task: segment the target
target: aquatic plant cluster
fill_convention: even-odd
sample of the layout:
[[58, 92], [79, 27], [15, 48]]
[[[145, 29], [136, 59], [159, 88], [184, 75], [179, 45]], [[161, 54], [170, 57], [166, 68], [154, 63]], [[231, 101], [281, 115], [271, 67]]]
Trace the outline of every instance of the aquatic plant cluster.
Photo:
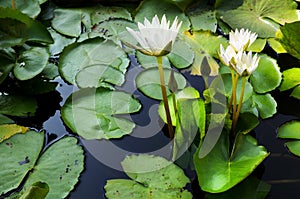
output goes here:
[[[70, 6], [59, 1], [41, 0], [24, 1], [20, 0], [5, 0], [0, 2], [0, 160], [0, 198], [66, 198], [75, 187], [85, 167], [84, 152], [89, 150], [90, 143], [94, 141], [99, 144], [117, 139], [125, 139], [139, 129], [136, 122], [130, 117], [140, 113], [145, 106], [133, 93], [132, 86], [149, 99], [156, 100], [159, 104], [155, 113], [168, 128], [159, 127], [159, 133], [165, 133], [170, 141], [166, 146], [168, 157], [162, 153], [131, 153], [126, 150], [126, 158], [117, 163], [130, 179], [108, 179], [104, 188], [106, 198], [200, 198], [188, 186], [191, 182], [184, 171], [191, 170], [197, 179], [197, 188], [208, 194], [207, 198], [217, 197], [216, 193], [227, 193], [244, 183], [256, 184], [258, 180], [254, 177], [247, 181], [253, 172], [270, 154], [265, 147], [258, 144], [254, 130], [262, 120], [273, 117], [277, 111], [277, 102], [273, 96], [274, 92], [291, 91], [290, 97], [300, 100], [300, 69], [296, 67], [285, 70], [280, 69], [276, 60], [265, 49], [272, 49], [273, 55], [288, 53], [300, 62], [300, 17], [297, 0], [232, 0], [197, 0], [161, 0], [94, 2], [86, 6], [74, 4], [78, 1], [72, 1]], [[70, 133], [52, 141], [40, 126], [23, 126], [21, 120], [29, 120], [37, 115], [43, 96], [49, 95], [58, 88], [57, 79], [72, 85], [73, 91], [59, 108], [59, 114]], [[278, 128], [278, 139], [291, 139], [286, 144], [288, 151], [300, 157], [300, 122], [294, 119]], [[199, 84], [205, 84], [204, 90], [198, 90], [189, 84], [185, 73], [198, 76]], [[259, 197], [266, 198], [268, 188]], [[129, 89], [125, 85], [129, 82], [135, 82]], [[136, 60], [138, 66], [131, 64]], [[131, 80], [129, 74], [135, 74]]]

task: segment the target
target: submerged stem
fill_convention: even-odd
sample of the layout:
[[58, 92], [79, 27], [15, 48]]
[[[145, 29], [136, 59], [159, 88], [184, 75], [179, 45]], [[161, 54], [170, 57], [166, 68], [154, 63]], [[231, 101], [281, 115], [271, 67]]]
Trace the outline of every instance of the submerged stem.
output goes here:
[[172, 123], [168, 102], [166, 89], [164, 77], [164, 74], [162, 66], [162, 56], [158, 56], [157, 59], [159, 72], [160, 78], [160, 83], [162, 94], [163, 99], [164, 107], [166, 114], [167, 122], [169, 133], [170, 138], [173, 138], [174, 136], [174, 132], [173, 128]]
[[16, 9], [15, 5], [15, 1], [13, 0], [11, 0], [12, 9]]

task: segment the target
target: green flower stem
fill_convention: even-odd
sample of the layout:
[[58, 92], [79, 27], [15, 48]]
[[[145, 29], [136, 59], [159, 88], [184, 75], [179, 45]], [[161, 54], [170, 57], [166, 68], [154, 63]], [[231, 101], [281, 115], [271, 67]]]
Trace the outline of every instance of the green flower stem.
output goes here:
[[[231, 72], [232, 85], [232, 89], [234, 86], [234, 82], [235, 78], [234, 71], [232, 68], [230, 68]], [[233, 96], [233, 91], [229, 101], [228, 108], [228, 112], [230, 112], [231, 106], [232, 108]]]
[[242, 88], [240, 97], [239, 102], [238, 108], [236, 112], [235, 117], [233, 119], [233, 130], [234, 130], [239, 117], [240, 112], [242, 105], [244, 93], [245, 90], [246, 76], [243, 76], [242, 79]]
[[13, 0], [11, 0], [12, 8], [12, 9], [16, 9], [15, 5], [15, 1]]
[[234, 81], [233, 82], [232, 94], [233, 102], [233, 118], [235, 118], [236, 111], [237, 105], [236, 92], [237, 94], [237, 87], [239, 75], [237, 74], [233, 76]]
[[164, 107], [166, 114], [167, 121], [169, 133], [170, 138], [173, 138], [174, 136], [174, 132], [173, 128], [172, 123], [168, 102], [166, 88], [165, 84], [164, 75], [162, 64], [162, 56], [157, 56], [158, 67], [159, 71], [160, 79], [160, 83], [162, 94], [163, 99]]
[[177, 109], [176, 102], [176, 98], [175, 93], [172, 93], [173, 106], [175, 115], [176, 115]]

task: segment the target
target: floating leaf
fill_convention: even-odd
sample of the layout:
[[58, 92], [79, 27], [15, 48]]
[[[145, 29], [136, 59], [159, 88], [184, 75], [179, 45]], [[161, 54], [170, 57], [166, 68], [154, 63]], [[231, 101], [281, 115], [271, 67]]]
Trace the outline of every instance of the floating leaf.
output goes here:
[[[34, 18], [38, 16], [38, 15], [41, 11], [40, 5], [38, 0], [29, 0], [25, 1], [21, 0], [14, 0], [15, 8], [16, 9], [27, 15], [32, 18]], [[1, 7], [10, 8], [12, 7], [12, 2], [10, 1], [0, 1], [0, 5]]]
[[24, 133], [28, 131], [30, 129], [27, 127], [22, 126], [15, 124], [1, 124], [0, 127], [0, 141], [1, 143], [4, 139], [5, 140], [18, 133]]
[[94, 65], [87, 67], [86, 67], [77, 73], [76, 78], [76, 83], [80, 88], [95, 87], [100, 87], [105, 83], [109, 83], [115, 85], [121, 86], [125, 80], [125, 76], [122, 72], [107, 65], [96, 64], [98, 65]]
[[49, 50], [51, 55], [57, 55], [62, 52], [63, 49], [70, 44], [74, 43], [75, 42], [75, 38], [68, 38], [58, 33], [54, 30], [52, 28], [48, 29], [54, 41], [54, 43], [49, 45]]
[[49, 185], [43, 182], [37, 182], [33, 184], [30, 187], [19, 199], [42, 199], [46, 198], [47, 195], [49, 191]]
[[218, 36], [213, 35], [211, 32], [207, 31], [205, 32], [193, 32], [193, 34], [186, 32], [183, 38], [192, 48], [194, 52], [194, 60], [191, 67], [190, 67], [192, 76], [193, 75], [197, 75], [214, 76], [218, 75], [218, 70], [219, 66], [217, 62], [215, 61], [213, 57], [217, 57], [217, 53], [220, 47], [220, 44], [224, 45], [223, 46], [227, 45], [227, 41], [224, 37]]
[[182, 198], [187, 199], [191, 199], [192, 197], [191, 193], [186, 190], [181, 190], [189, 181], [182, 170], [174, 164], [161, 157], [144, 154], [142, 155], [137, 155], [127, 156], [121, 163], [124, 170], [127, 174], [132, 180], [118, 179], [108, 180], [106, 186], [105, 185], [106, 197], [110, 199], [119, 198], [125, 199], [129, 197], [138, 199], [143, 198], [153, 198], [176, 199]]
[[30, 131], [25, 134], [17, 134], [9, 139], [4, 141], [0, 143], [0, 158], [2, 170], [1, 168], [0, 172], [1, 178], [0, 183], [0, 187], [1, 193], [6, 193], [11, 190], [17, 188], [21, 183], [23, 179], [29, 171], [33, 168], [35, 164], [39, 154], [43, 146], [44, 134], [42, 133], [38, 133]]
[[132, 18], [130, 12], [126, 9], [122, 7], [118, 7], [114, 6], [112, 7], [104, 6], [100, 6], [98, 9], [93, 12], [91, 16], [92, 20], [92, 24], [96, 24], [102, 22], [113, 19], [121, 19], [132, 20]]
[[259, 63], [257, 68], [252, 74], [250, 77], [251, 85], [252, 85], [255, 92], [260, 93], [265, 93], [273, 90], [279, 86], [281, 82], [281, 74], [280, 69], [277, 64], [275, 59], [272, 58], [266, 55], [262, 55], [261, 54]]
[[92, 26], [91, 17], [90, 15], [98, 8], [94, 7], [88, 7], [86, 8], [58, 8], [54, 10], [54, 17], [52, 21], [52, 27], [58, 32], [64, 35], [66, 35], [72, 37], [78, 37], [82, 32], [82, 25], [84, 25], [85, 29], [90, 30]]
[[216, 33], [217, 25], [216, 13], [212, 6], [207, 5], [207, 2], [203, 2], [203, 0], [202, 0], [196, 8], [194, 6], [190, 9], [188, 11], [188, 13], [187, 13], [191, 21], [192, 27], [192, 29], [197, 31], [200, 30], [208, 30]]
[[293, 139], [293, 141], [290, 141], [286, 143], [286, 145], [291, 153], [296, 154], [294, 155], [300, 156], [300, 122], [298, 121], [292, 121], [287, 123], [286, 123], [279, 128], [278, 131], [278, 137], [284, 139]]
[[0, 84], [5, 80], [7, 76], [8, 76], [15, 65], [15, 51], [11, 48], [6, 48], [4, 49], [0, 49], [0, 64], [1, 62], [0, 69]]
[[[27, 28], [27, 32], [28, 38], [26, 38], [26, 40], [36, 42], [52, 43], [53, 41], [51, 37], [51, 36], [47, 30], [41, 23], [37, 21], [32, 19], [26, 15], [15, 9], [5, 8], [0, 7], [0, 19], [4, 19], [9, 18], [9, 19], [18, 21], [25, 24]], [[2, 22], [0, 27], [5, 26]], [[3, 31], [2, 27], [0, 30]]]
[[177, 40], [174, 44], [171, 51], [167, 56], [172, 64], [173, 65], [177, 68], [180, 69], [186, 68], [192, 64], [194, 60], [194, 52], [188, 43], [185, 42], [181, 40]]
[[[175, 97], [176, 101], [186, 99], [195, 99], [200, 98], [200, 94], [199, 93], [195, 88], [191, 87], [187, 87], [182, 90], [175, 93]], [[168, 102], [170, 109], [170, 113], [172, 121], [172, 125], [175, 126], [177, 125], [177, 121], [176, 114], [173, 107], [174, 107], [172, 95], [168, 96]], [[167, 123], [166, 115], [164, 107], [163, 102], [161, 102], [158, 108], [158, 113], [165, 123]]]
[[300, 99], [300, 85], [298, 85], [298, 86], [294, 88], [291, 94], [291, 96], [296, 98], [299, 99]]
[[266, 39], [257, 38], [249, 47], [248, 45], [247, 51], [257, 52], [261, 52], [264, 48], [266, 44], [267, 39], [266, 41]]
[[298, 21], [293, 23], [287, 24], [289, 23], [283, 24], [285, 25], [280, 28], [280, 32], [278, 32], [276, 36], [277, 38], [285, 49], [286, 49], [286, 51], [295, 57], [299, 59], [300, 59], [300, 39], [298, 35], [299, 33], [300, 26], [300, 22]]
[[41, 73], [46, 66], [47, 66], [49, 57], [50, 57], [49, 53], [46, 48], [34, 47], [24, 52], [23, 52], [18, 59], [16, 64], [14, 68], [14, 75], [20, 80], [27, 80], [32, 78]]
[[268, 41], [268, 43], [275, 52], [280, 53], [287, 53], [287, 52], [284, 48], [281, 43], [274, 38], [270, 38], [266, 41]]
[[33, 116], [37, 108], [37, 103], [35, 99], [31, 97], [26, 96], [10, 95], [0, 95], [0, 114], [3, 114], [13, 116]]
[[232, 152], [229, 152], [229, 138], [228, 133], [224, 131], [221, 135], [218, 141], [211, 152], [203, 158], [198, 157], [200, 146], [194, 157], [194, 162], [199, 181], [199, 184], [202, 190], [212, 193], [218, 193], [223, 192], [231, 188], [240, 182], [253, 172], [256, 167], [268, 156], [268, 153], [264, 147], [257, 145], [257, 141], [249, 135], [238, 134], [235, 141], [234, 147]]
[[276, 109], [277, 105], [277, 104], [274, 98], [269, 94], [259, 95], [255, 94], [251, 97], [253, 97], [253, 101], [256, 105], [257, 108], [259, 112], [260, 117], [263, 119], [265, 119], [273, 116], [277, 111]]
[[[154, 56], [152, 56], [146, 55], [138, 51], [136, 51], [136, 57], [138, 61], [142, 67], [147, 69], [150, 68], [154, 67], [156, 68], [158, 67], [157, 58]], [[169, 59], [165, 56], [163, 56], [162, 59], [162, 67], [164, 68], [168, 68], [172, 67], [170, 65]]]
[[3, 124], [12, 124], [15, 122], [13, 120], [1, 114], [0, 115], [0, 122], [1, 126]]
[[[44, 152], [41, 155], [36, 164], [32, 173], [28, 177], [22, 191], [28, 190], [33, 183], [39, 181], [46, 182], [49, 186], [49, 192], [46, 197], [46, 199], [59, 198], [65, 198], [74, 187], [77, 182], [80, 175], [83, 169], [84, 157], [82, 148], [75, 143], [77, 143], [77, 139], [73, 137], [64, 137], [53, 144]], [[32, 143], [32, 141], [28, 143]]]
[[136, 15], [134, 19], [135, 22], [144, 22], [144, 18], [148, 18], [146, 19], [151, 20], [156, 14], [160, 20], [165, 13], [167, 20], [173, 21], [177, 15], [178, 21], [182, 21], [181, 31], [190, 29], [190, 22], [187, 16], [175, 5], [164, 0], [148, 0], [146, 1], [142, 1], [140, 6], [138, 8]]
[[[139, 90], [141, 91], [147, 96], [154, 99], [161, 100], [162, 100], [161, 86], [160, 82], [160, 78], [158, 69], [157, 67], [155, 68], [150, 68], [143, 71], [139, 74], [138, 75], [136, 79], [136, 84]], [[179, 90], [183, 89], [186, 85], [186, 80], [184, 76], [177, 72], [174, 72], [175, 79], [178, 85]], [[164, 71], [164, 75], [165, 83], [167, 90], [167, 96], [171, 93], [167, 86], [168, 84], [171, 73], [171, 69], [164, 68], [163, 71]]]
[[48, 63], [44, 69], [43, 70], [41, 74], [42, 77], [47, 79], [52, 80], [56, 77], [59, 76], [58, 68], [55, 64], [51, 63]]
[[279, 91], [284, 91], [295, 87], [299, 85], [300, 85], [300, 68], [294, 68], [290, 69], [283, 71], [283, 81], [279, 89], [281, 90]]
[[262, 1], [250, 0], [240, 0], [236, 1], [231, 1], [230, 3], [226, 1], [220, 1], [219, 5], [217, 5], [217, 12], [219, 17], [225, 22], [230, 25], [232, 29], [237, 29], [245, 28], [249, 29], [254, 32], [258, 33], [258, 36], [264, 38], [271, 37], [275, 37], [275, 33], [279, 28], [279, 24], [282, 25], [285, 23], [289, 23], [298, 20], [297, 7], [297, 3], [292, 0], [280, 1], [282, 0], [266, 0]]
[[135, 126], [135, 124], [124, 118], [118, 117], [119, 114], [125, 114], [137, 112], [141, 107], [140, 103], [130, 95], [124, 92], [118, 91], [112, 91], [108, 89], [100, 88], [96, 89], [82, 89], [74, 93], [68, 98], [61, 111], [62, 117], [66, 125], [74, 132], [86, 139], [102, 139], [119, 138], [131, 132]]
[[63, 52], [60, 57], [59, 65], [59, 69], [61, 74], [66, 81], [74, 85], [77, 73], [84, 69], [86, 67], [93, 65], [99, 64], [108, 65], [117, 70], [118, 70], [124, 74], [129, 64], [129, 60], [127, 56], [123, 50], [112, 41], [105, 41], [99, 38], [89, 39], [81, 43], [76, 43], [72, 44], [65, 48]]
[[259, 125], [259, 121], [257, 116], [249, 112], [244, 112], [239, 115], [238, 122], [236, 127], [236, 131], [240, 133], [246, 134], [250, 132], [258, 125]]

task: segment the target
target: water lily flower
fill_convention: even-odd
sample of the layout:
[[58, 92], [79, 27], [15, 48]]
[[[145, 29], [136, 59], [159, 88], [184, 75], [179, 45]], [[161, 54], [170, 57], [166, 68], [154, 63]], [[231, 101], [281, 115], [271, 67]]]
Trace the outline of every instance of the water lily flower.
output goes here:
[[229, 34], [229, 43], [235, 50], [237, 52], [244, 50], [246, 50], [256, 39], [258, 35], [255, 33], [253, 33], [247, 29], [246, 30], [242, 28], [240, 31], [237, 28], [234, 33], [232, 30]]
[[235, 58], [236, 64], [233, 65], [233, 67], [237, 73], [241, 76], [246, 76], [251, 75], [254, 70], [258, 67], [259, 59], [258, 55], [257, 57], [257, 52], [253, 57], [252, 55], [252, 51], [248, 52], [248, 55], [245, 51], [242, 51], [238, 52]]
[[174, 20], [170, 28], [170, 21], [167, 21], [166, 17], [164, 14], [160, 22], [156, 14], [152, 19], [152, 23], [145, 18], [144, 24], [138, 22], [138, 31], [134, 31], [132, 28], [126, 27], [127, 31], [134, 37], [141, 47], [130, 45], [134, 48], [147, 55], [156, 56], [162, 56], [168, 54], [171, 50], [173, 43], [174, 43], [182, 23], [182, 22], [178, 23], [177, 16]]
[[230, 63], [232, 60], [236, 55], [236, 53], [233, 47], [230, 44], [226, 49], [225, 51], [222, 45], [223, 44], [220, 44], [220, 50], [219, 57], [223, 64], [227, 65], [225, 66], [230, 66]]

